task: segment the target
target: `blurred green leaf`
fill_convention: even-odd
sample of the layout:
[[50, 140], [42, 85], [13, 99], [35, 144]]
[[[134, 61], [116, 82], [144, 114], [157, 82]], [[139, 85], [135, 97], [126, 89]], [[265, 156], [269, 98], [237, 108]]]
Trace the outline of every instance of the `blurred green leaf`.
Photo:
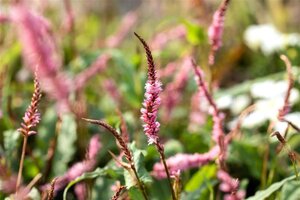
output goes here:
[[211, 191], [213, 187], [217, 182], [215, 179], [216, 175], [217, 167], [215, 164], [210, 164], [212, 165], [207, 165], [200, 168], [197, 173], [194, 174], [188, 182], [185, 187], [184, 192], [181, 199], [194, 200], [203, 200], [210, 199]]
[[290, 181], [294, 180], [296, 177], [297, 176], [292, 176], [287, 178], [286, 178], [282, 180], [279, 182], [274, 183], [270, 186], [267, 189], [256, 192], [254, 196], [247, 198], [247, 200], [260, 200], [265, 199], [271, 195], [275, 192], [279, 190], [282, 186]]
[[186, 185], [185, 188], [185, 190], [191, 192], [189, 191], [194, 191], [202, 186], [207, 181], [216, 177], [217, 166], [214, 164], [210, 164], [212, 165], [207, 165], [200, 168], [197, 173], [194, 174]]
[[15, 160], [17, 155], [17, 151], [16, 150], [18, 146], [18, 139], [20, 138], [21, 134], [16, 130], [8, 130], [3, 132], [4, 138], [4, 144], [5, 156], [8, 162], [8, 163], [10, 167]]
[[283, 185], [281, 192], [281, 199], [286, 200], [295, 200], [300, 198], [300, 182], [296, 180], [294, 181], [290, 181]]
[[135, 200], [139, 200], [144, 199], [144, 198], [141, 191], [137, 188], [133, 187], [132, 186], [129, 190], [129, 195], [130, 199]]
[[254, 139], [252, 136], [252, 140], [248, 140], [246, 139], [237, 141], [233, 141], [230, 146], [227, 160], [229, 164], [237, 169], [241, 169], [240, 170], [244, 169], [244, 173], [248, 173], [243, 175], [249, 175], [249, 174], [257, 179], [259, 179], [261, 175], [262, 163], [262, 153], [260, 152], [262, 147], [264, 147], [265, 146], [261, 146], [261, 148], [258, 148], [257, 144], [263, 144], [263, 140], [262, 138], [260, 142], [256, 143], [253, 143]]
[[213, 187], [217, 184], [217, 180], [208, 180], [203, 182], [203, 185], [199, 186], [201, 187], [191, 192], [186, 192], [182, 193], [181, 198], [183, 200], [204, 200], [213, 199]]
[[[145, 151], [140, 150], [136, 148], [135, 142], [132, 142], [129, 147], [133, 154], [134, 162], [137, 172], [138, 175], [140, 179], [140, 181], [146, 184], [147, 183], [151, 183], [152, 181], [152, 179], [150, 175], [145, 168], [144, 157]], [[135, 178], [136, 177], [132, 177], [132, 175], [126, 170], [124, 170], [124, 172], [125, 184], [127, 188], [131, 188], [131, 187], [136, 185]]]
[[75, 142], [77, 137], [76, 132], [76, 126], [75, 117], [70, 114], [66, 114], [62, 116], [61, 126], [60, 131], [58, 137], [56, 150], [54, 158], [54, 162], [53, 169], [54, 176], [62, 175], [67, 169], [68, 167], [68, 163], [71, 161], [76, 150], [76, 147]]
[[199, 26], [199, 25], [186, 20], [183, 22], [187, 29], [187, 34], [186, 36], [188, 41], [193, 45], [198, 45], [202, 43], [206, 40], [207, 36], [206, 35], [205, 29]]
[[92, 179], [96, 178], [100, 176], [104, 176], [108, 174], [106, 168], [98, 168], [92, 172], [89, 172], [85, 173], [78, 177], [74, 180], [69, 183], [64, 190], [63, 197], [64, 200], [67, 200], [67, 193], [70, 188], [77, 183], [87, 179]]

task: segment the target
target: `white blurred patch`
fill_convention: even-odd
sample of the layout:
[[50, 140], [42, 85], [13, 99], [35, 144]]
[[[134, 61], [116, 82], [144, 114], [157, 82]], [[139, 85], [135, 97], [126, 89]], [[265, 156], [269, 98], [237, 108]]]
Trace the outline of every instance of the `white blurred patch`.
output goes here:
[[235, 98], [234, 98], [230, 108], [231, 112], [235, 115], [238, 115], [239, 114], [250, 104], [251, 100], [249, 96], [247, 95], [240, 95]]
[[284, 34], [280, 32], [271, 24], [264, 24], [262, 25], [252, 25], [247, 28], [244, 34], [244, 39], [247, 46], [252, 49], [255, 50], [261, 49], [262, 51], [265, 55], [269, 55], [280, 50], [285, 48], [288, 46], [295, 46], [300, 44], [300, 34], [294, 33], [288, 34]]
[[225, 95], [221, 97], [216, 100], [217, 107], [220, 109], [227, 109], [232, 105], [233, 101], [233, 97], [230, 95]]

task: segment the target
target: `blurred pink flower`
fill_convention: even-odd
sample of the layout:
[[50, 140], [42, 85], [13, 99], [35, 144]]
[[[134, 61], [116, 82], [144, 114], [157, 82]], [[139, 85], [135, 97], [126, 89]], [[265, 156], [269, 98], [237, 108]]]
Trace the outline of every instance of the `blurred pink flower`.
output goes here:
[[151, 42], [151, 47], [155, 50], [160, 50], [170, 41], [178, 39], [182, 39], [185, 38], [186, 32], [185, 26], [183, 25], [179, 25], [170, 29], [157, 34]]
[[89, 198], [87, 198], [88, 192], [86, 187], [88, 186], [84, 183], [77, 183], [74, 188], [75, 193], [77, 198], [77, 200], [85, 200]]
[[75, 82], [74, 80], [75, 86], [75, 90], [79, 90], [83, 88], [88, 81], [94, 76], [106, 69], [110, 56], [107, 54], [102, 54], [86, 69], [80, 73], [75, 77]]
[[158, 70], [157, 73], [157, 74], [160, 79], [162, 78], [166, 78], [172, 76], [173, 76], [173, 75], [178, 67], [179, 63], [177, 62], [171, 62], [169, 63], [165, 66], [165, 67]]
[[17, 30], [20, 42], [21, 42], [23, 53], [24, 58], [32, 72], [35, 72], [37, 66], [38, 67], [39, 77], [41, 84], [42, 88], [52, 97], [57, 100], [60, 107], [64, 107], [68, 111], [68, 97], [70, 90], [70, 84], [66, 78], [61, 76], [64, 76], [57, 71], [61, 65], [61, 59], [58, 54], [54, 39], [51, 30], [51, 26], [49, 22], [44, 18], [42, 16], [32, 12], [26, 6], [22, 4], [16, 4], [11, 7], [10, 12], [10, 18], [12, 22], [15, 26]]
[[[209, 152], [201, 154], [197, 153], [193, 154], [176, 154], [175, 156], [171, 157], [166, 160], [168, 168], [171, 174], [178, 172], [178, 170], [182, 171], [202, 166], [213, 160], [218, 156], [219, 152], [219, 147], [215, 145]], [[164, 167], [162, 163], [156, 163], [153, 167], [152, 175], [158, 179], [166, 178], [166, 175]]]
[[119, 28], [116, 33], [108, 38], [107, 37], [106, 44], [107, 46], [111, 48], [115, 48], [115, 47], [119, 46], [126, 36], [132, 29], [132, 27], [136, 24], [138, 17], [136, 12], [132, 11], [130, 12], [128, 12], [123, 18], [120, 25], [119, 24]]
[[165, 109], [165, 113], [164, 120], [168, 121], [170, 118], [173, 109], [181, 100], [183, 91], [188, 81], [188, 77], [191, 66], [190, 59], [192, 59], [188, 56], [184, 58], [180, 69], [177, 73], [172, 82], [167, 85], [163, 93], [162, 94], [162, 99], [163, 105]]
[[207, 104], [206, 99], [201, 96], [201, 92], [196, 92], [191, 98], [191, 105], [189, 119], [190, 120], [188, 128], [190, 131], [194, 131], [199, 130], [197, 129], [206, 122], [206, 118], [207, 118], [206, 114], [206, 110], [205, 110], [207, 106], [206, 106]]
[[94, 135], [91, 139], [89, 145], [87, 153], [87, 159], [90, 160], [94, 160], [96, 157], [98, 153], [102, 146], [101, 142], [100, 144], [100, 139], [99, 135]]
[[245, 195], [245, 192], [241, 190], [239, 191], [238, 192], [239, 183], [238, 179], [233, 179], [227, 172], [223, 170], [219, 170], [217, 174], [218, 179], [221, 181], [220, 185], [219, 187], [221, 191], [226, 193], [230, 193], [231, 194], [226, 194], [224, 197], [225, 200], [239, 200], [244, 199]]
[[207, 85], [205, 81], [204, 80], [204, 74], [202, 70], [198, 67], [194, 61], [192, 61], [195, 73], [195, 77], [198, 85], [199, 90], [203, 95], [206, 99], [207, 101], [210, 105], [210, 111], [213, 118], [213, 125], [212, 138], [217, 145], [219, 146], [220, 150], [219, 161], [222, 169], [223, 168], [225, 167], [225, 161], [227, 146], [227, 142], [225, 145], [225, 135], [223, 131], [223, 120], [224, 116], [219, 110], [211, 94], [209, 93]]
[[[99, 140], [99, 136], [98, 135], [94, 135], [91, 139], [88, 147], [86, 159], [73, 165], [64, 175], [57, 178], [55, 185], [55, 193], [62, 189], [71, 181], [82, 175], [83, 173], [88, 172], [94, 169], [96, 164], [97, 159], [96, 157], [102, 146]], [[43, 190], [47, 190], [50, 188], [50, 184], [47, 184], [42, 187]]]
[[5, 23], [9, 21], [10, 20], [8, 16], [1, 13], [0, 14], [0, 24], [3, 23]]
[[216, 12], [214, 13], [213, 18], [212, 24], [210, 26], [208, 30], [208, 33], [209, 41], [211, 45], [211, 51], [209, 57], [209, 64], [213, 64], [214, 62], [214, 54], [222, 45], [222, 39], [223, 31], [224, 27], [225, 15], [229, 1], [230, 0], [223, 0], [222, 4], [220, 6]]
[[107, 79], [105, 80], [104, 80], [102, 85], [104, 89], [109, 95], [113, 101], [117, 104], [119, 104], [121, 100], [121, 95], [119, 91], [115, 81], [112, 79]]

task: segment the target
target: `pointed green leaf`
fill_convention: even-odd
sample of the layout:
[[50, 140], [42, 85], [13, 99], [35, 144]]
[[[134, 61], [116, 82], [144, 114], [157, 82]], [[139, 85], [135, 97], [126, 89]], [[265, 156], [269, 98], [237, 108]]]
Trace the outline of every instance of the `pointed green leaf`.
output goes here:
[[273, 194], [273, 193], [277, 191], [286, 183], [295, 179], [296, 177], [297, 176], [292, 176], [287, 178], [286, 178], [279, 182], [277, 182], [273, 184], [269, 187], [267, 189], [256, 192], [257, 193], [253, 196], [246, 199], [248, 200], [261, 200], [266, 198]]

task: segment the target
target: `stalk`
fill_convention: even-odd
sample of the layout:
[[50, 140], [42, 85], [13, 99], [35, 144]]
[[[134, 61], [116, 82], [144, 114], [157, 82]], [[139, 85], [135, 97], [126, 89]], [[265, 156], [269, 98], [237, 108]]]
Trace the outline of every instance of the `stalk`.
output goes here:
[[142, 193], [145, 200], [148, 200], [148, 198], [144, 187], [140, 180], [135, 167], [133, 163], [131, 163], [131, 168], [133, 171], [137, 181], [139, 187]]
[[28, 136], [24, 135], [23, 144], [21, 157], [20, 162], [18, 174], [16, 186], [16, 191], [18, 191], [18, 189], [19, 189], [22, 177], [23, 166], [25, 155], [26, 148], [27, 144]]
[[164, 166], [166, 173], [169, 185], [171, 190], [172, 198], [174, 200], [176, 200], [177, 199], [175, 193], [173, 189], [172, 183], [169, 171], [165, 160], [165, 156], [163, 152], [162, 150], [161, 152], [160, 148], [158, 151], [160, 155], [160, 158]]

